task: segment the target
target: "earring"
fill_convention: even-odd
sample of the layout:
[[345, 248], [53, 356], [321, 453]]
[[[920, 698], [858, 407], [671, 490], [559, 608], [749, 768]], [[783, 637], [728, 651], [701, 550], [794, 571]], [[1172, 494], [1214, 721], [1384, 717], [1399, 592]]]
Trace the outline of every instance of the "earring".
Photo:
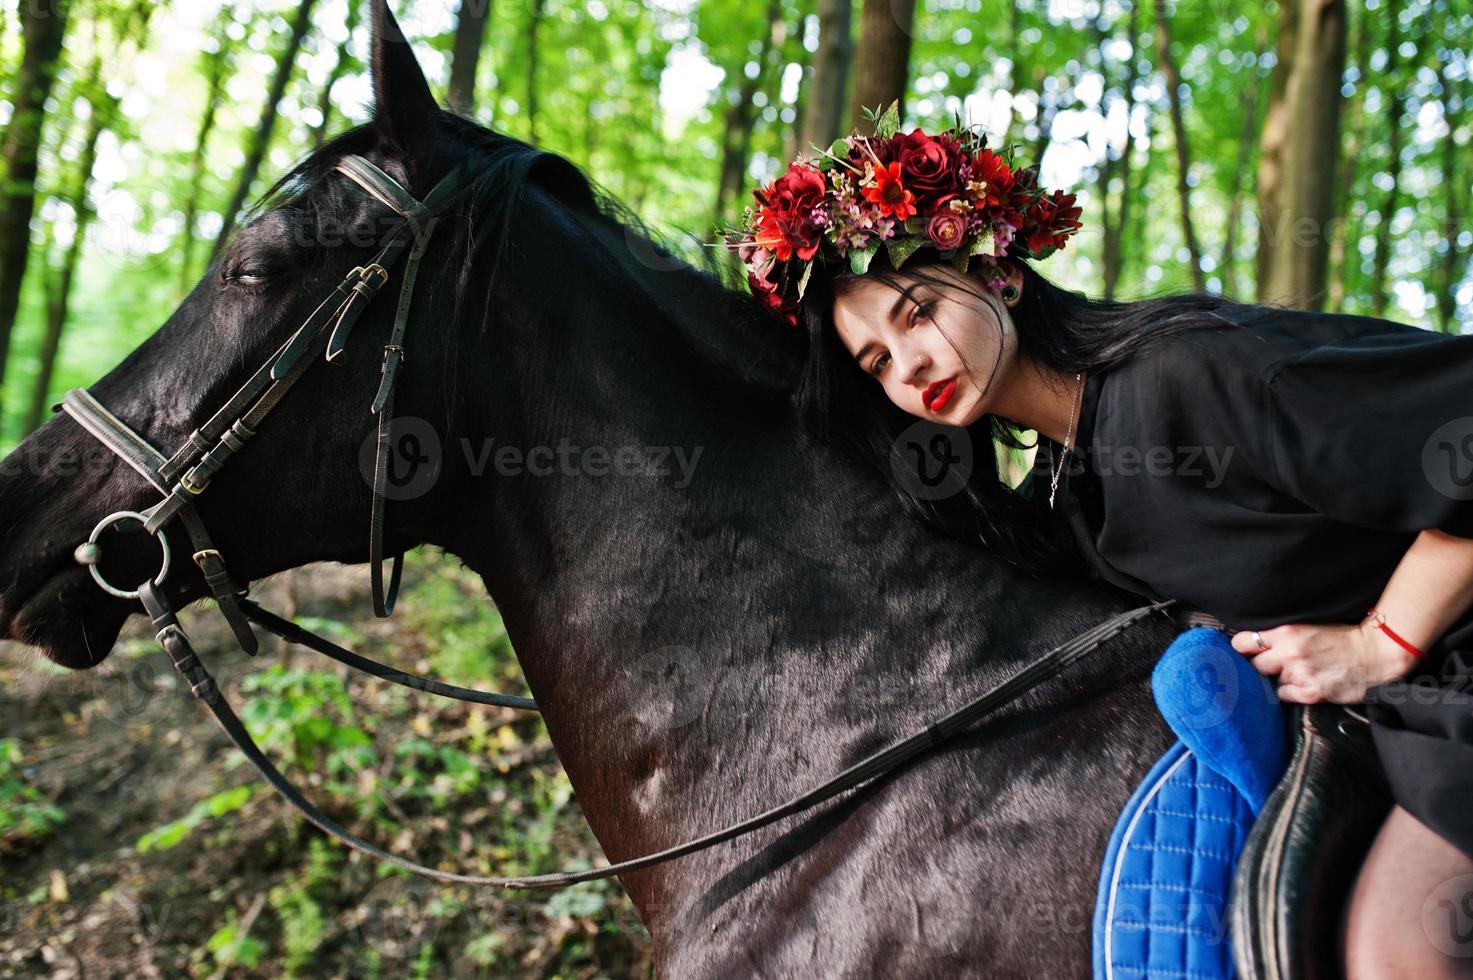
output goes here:
[[1001, 292], [1001, 296], [1004, 301], [1008, 303], [1016, 301], [1020, 295], [1020, 290], [1012, 284], [1008, 284]]

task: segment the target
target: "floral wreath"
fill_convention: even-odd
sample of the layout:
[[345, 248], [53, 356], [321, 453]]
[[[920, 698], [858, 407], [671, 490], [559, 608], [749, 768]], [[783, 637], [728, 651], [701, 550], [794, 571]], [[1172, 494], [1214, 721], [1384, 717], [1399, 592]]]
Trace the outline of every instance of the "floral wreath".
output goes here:
[[1038, 165], [1015, 170], [1005, 158], [986, 147], [986, 137], [961, 124], [933, 136], [918, 129], [899, 134], [898, 101], [882, 114], [864, 109], [876, 128], [873, 138], [853, 133], [814, 155], [800, 154], [781, 177], [754, 192], [756, 205], [745, 208], [742, 227], [723, 231], [723, 245], [738, 252], [754, 294], [794, 325], [815, 262], [847, 264], [855, 274], [864, 274], [882, 244], [896, 270], [921, 247], [932, 247], [964, 274], [975, 257], [991, 289], [1000, 290], [1007, 284], [998, 261], [1006, 256], [1041, 259], [1064, 247], [1068, 237], [1082, 227], [1075, 194], [1038, 188]]

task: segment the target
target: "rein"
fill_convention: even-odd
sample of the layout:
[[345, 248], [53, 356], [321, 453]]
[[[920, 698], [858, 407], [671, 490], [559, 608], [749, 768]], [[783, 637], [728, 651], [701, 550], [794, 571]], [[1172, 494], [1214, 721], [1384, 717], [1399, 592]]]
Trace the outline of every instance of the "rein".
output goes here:
[[[383, 520], [394, 393], [405, 358], [404, 343], [415, 280], [434, 227], [434, 211], [462, 186], [467, 173], [459, 164], [420, 202], [382, 170], [362, 157], [346, 156], [334, 167], [403, 218], [370, 265], [354, 268], [287, 341], [172, 456], [166, 457], [82, 388], [66, 392], [62, 407], [99, 441], [147, 479], [163, 498], [146, 511], [118, 511], [102, 519], [74, 555], [103, 590], [122, 599], [141, 601], [156, 630], [156, 638], [195, 697], [206, 705], [224, 732], [267, 781], [311, 823], [348, 846], [420, 876], [447, 883], [524, 888], [556, 888], [637, 870], [712, 847], [809, 809], [898, 768], [1060, 673], [1133, 623], [1178, 601], [1170, 599], [1126, 611], [1094, 626], [1044, 654], [996, 686], [924, 728], [855, 763], [819, 785], [761, 813], [682, 844], [596, 869], [515, 877], [469, 875], [437, 870], [388, 852], [351, 833], [305, 798], [261, 751], [194, 650], [163, 590], [172, 566], [164, 526], [177, 517], [191, 539], [194, 559], [244, 653], [255, 657], [260, 645], [251, 624], [374, 676], [418, 690], [485, 705], [537, 712], [532, 699], [477, 691], [413, 674], [370, 660], [261, 607], [232, 579], [193, 504], [223, 466], [255, 435], [265, 418], [321, 354], [331, 364], [345, 351], [354, 323], [408, 251], [393, 328], [384, 349], [380, 383], [369, 410], [377, 417], [377, 445], [370, 526], [369, 554], [374, 613], [381, 618], [391, 614], [401, 581], [403, 551], [394, 556], [387, 592], [383, 583]], [[126, 521], [136, 523], [158, 539], [163, 553], [158, 574], [131, 591], [115, 587], [100, 573], [101, 535], [111, 525]]]

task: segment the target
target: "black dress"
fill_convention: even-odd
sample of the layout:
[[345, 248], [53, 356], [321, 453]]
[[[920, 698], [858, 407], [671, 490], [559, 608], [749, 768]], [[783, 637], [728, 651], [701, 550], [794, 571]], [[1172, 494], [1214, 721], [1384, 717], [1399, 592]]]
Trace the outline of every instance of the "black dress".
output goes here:
[[[1172, 598], [1219, 618], [1231, 631], [1294, 624], [1356, 624], [1378, 600], [1394, 570], [1422, 528], [1473, 539], [1473, 336], [1449, 336], [1377, 318], [1246, 306], [1220, 311], [1210, 323], [1164, 339], [1108, 371], [1091, 371], [1086, 377], [1075, 441], [1055, 502], [1095, 576], [1155, 601]], [[1365, 699], [1374, 742], [1398, 804], [1473, 858], [1473, 613], [1470, 609], [1428, 650], [1426, 660], [1404, 678], [1370, 689]], [[1041, 436], [1033, 468], [1019, 490], [1046, 502], [1059, 445]]]

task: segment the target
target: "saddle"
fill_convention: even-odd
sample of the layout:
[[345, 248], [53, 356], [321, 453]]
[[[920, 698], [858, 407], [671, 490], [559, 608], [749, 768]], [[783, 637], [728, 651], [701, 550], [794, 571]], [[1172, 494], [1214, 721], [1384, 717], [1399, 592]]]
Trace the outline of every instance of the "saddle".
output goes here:
[[1165, 720], [1180, 739], [1158, 761], [1129, 799], [1111, 836], [1101, 874], [1094, 921], [1094, 973], [1097, 978], [1240, 977], [1249, 980], [1317, 980], [1344, 975], [1339, 953], [1341, 913], [1362, 859], [1390, 805], [1389, 790], [1370, 741], [1369, 724], [1353, 706], [1280, 704], [1274, 689], [1231, 645], [1223, 629], [1199, 625], [1177, 636], [1151, 675], [1153, 694]]
[[1352, 707], [1331, 704], [1293, 705], [1289, 713], [1294, 740], [1289, 766], [1256, 821], [1240, 855], [1233, 882], [1229, 919], [1237, 975], [1248, 980], [1326, 980], [1346, 976], [1341, 954], [1341, 916], [1361, 863], [1392, 805], [1389, 787], [1373, 748], [1368, 721]]

